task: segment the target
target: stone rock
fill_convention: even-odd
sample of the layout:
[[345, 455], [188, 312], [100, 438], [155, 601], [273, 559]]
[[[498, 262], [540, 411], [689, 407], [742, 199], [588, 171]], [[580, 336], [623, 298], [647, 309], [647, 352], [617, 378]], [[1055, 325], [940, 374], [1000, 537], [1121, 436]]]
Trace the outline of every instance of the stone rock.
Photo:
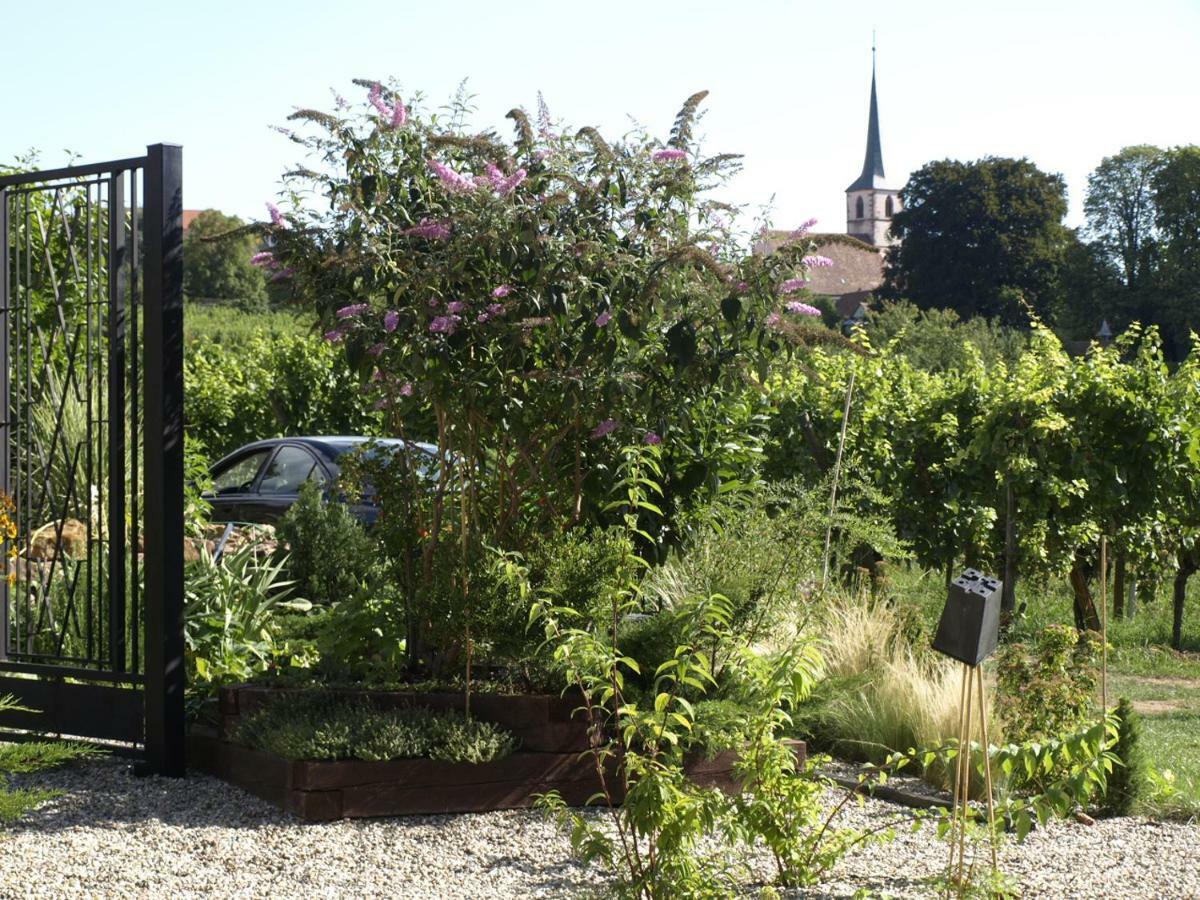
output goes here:
[[88, 548], [88, 533], [86, 524], [74, 518], [68, 518], [61, 523], [61, 535], [59, 531], [60, 522], [52, 521], [38, 528], [31, 537], [27, 555], [30, 560], [52, 560], [61, 554], [69, 559], [81, 559], [87, 556]]

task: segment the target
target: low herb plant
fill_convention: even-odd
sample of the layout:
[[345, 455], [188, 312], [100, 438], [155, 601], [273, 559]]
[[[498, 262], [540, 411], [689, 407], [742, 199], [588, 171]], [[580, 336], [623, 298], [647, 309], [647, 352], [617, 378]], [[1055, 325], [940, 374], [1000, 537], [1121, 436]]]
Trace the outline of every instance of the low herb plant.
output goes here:
[[456, 762], [483, 763], [508, 756], [517, 746], [513, 735], [493, 723], [470, 719], [456, 712], [433, 712], [423, 707], [381, 711], [365, 703], [326, 693], [279, 699], [240, 722], [234, 737], [240, 743], [290, 759], [315, 760], [359, 759], [373, 762], [404, 758], [424, 758]]

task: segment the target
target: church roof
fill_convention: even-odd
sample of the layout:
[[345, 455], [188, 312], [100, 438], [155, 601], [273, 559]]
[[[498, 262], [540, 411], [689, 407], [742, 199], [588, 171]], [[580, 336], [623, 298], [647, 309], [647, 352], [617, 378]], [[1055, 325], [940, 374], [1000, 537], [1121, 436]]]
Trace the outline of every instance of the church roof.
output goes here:
[[875, 67], [873, 60], [867, 143], [862, 173], [846, 190], [851, 191], [878, 189], [891, 189], [886, 180], [882, 157], [876, 87]]

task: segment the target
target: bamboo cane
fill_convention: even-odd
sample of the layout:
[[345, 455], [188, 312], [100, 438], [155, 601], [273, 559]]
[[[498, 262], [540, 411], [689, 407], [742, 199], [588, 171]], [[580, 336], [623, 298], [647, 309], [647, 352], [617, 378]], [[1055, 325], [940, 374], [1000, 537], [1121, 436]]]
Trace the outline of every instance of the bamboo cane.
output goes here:
[[1101, 624], [1102, 653], [1101, 686], [1102, 716], [1106, 716], [1108, 711], [1107, 690], [1107, 666], [1108, 656], [1107, 627], [1108, 615], [1107, 592], [1107, 540], [1105, 535], [1100, 536], [1100, 571], [1101, 575], [1100, 588]]
[[990, 762], [990, 747], [988, 733], [988, 718], [984, 692], [983, 675], [982, 670], [976, 667], [981, 725], [984, 758], [985, 762], [985, 776], [987, 795], [987, 807], [992, 866], [993, 870], [998, 869], [996, 846], [996, 837], [993, 796], [992, 777]]

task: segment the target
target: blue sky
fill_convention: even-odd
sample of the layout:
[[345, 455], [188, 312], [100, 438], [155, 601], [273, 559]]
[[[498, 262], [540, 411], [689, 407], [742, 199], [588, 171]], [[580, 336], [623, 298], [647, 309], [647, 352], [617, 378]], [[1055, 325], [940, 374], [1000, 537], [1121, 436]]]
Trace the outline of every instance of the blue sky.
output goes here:
[[1079, 224], [1086, 176], [1102, 158], [1133, 142], [1169, 145], [1200, 142], [1200, 0], [979, 2], [695, 2], [530, 0], [521, 3], [318, 2], [146, 2], [135, 0], [99, 7], [85, 0], [0, 0], [0, 35], [4, 35], [4, 100], [0, 120], [0, 162], [39, 147], [44, 166], [63, 164], [65, 148], [92, 160], [135, 155], [150, 141], [184, 144], [186, 205], [259, 217], [298, 148], [268, 128], [300, 106], [330, 107], [332, 87], [354, 97], [350, 79], [392, 77], [436, 103], [448, 98], [463, 78], [476, 96], [476, 125], [510, 133], [503, 113], [517, 104], [532, 108], [541, 89], [555, 115], [573, 126], [592, 125], [618, 136], [635, 120], [664, 138], [680, 102], [698, 88], [711, 91], [700, 130], [707, 150], [745, 153], [745, 171], [727, 190], [727, 197], [756, 209], [773, 200], [773, 220], [782, 227], [816, 215], [821, 230], [844, 230], [843, 191], [862, 167], [874, 27], [878, 34], [879, 93], [885, 165], [894, 182], [931, 159], [1024, 156], [1067, 179], [1073, 224]]

